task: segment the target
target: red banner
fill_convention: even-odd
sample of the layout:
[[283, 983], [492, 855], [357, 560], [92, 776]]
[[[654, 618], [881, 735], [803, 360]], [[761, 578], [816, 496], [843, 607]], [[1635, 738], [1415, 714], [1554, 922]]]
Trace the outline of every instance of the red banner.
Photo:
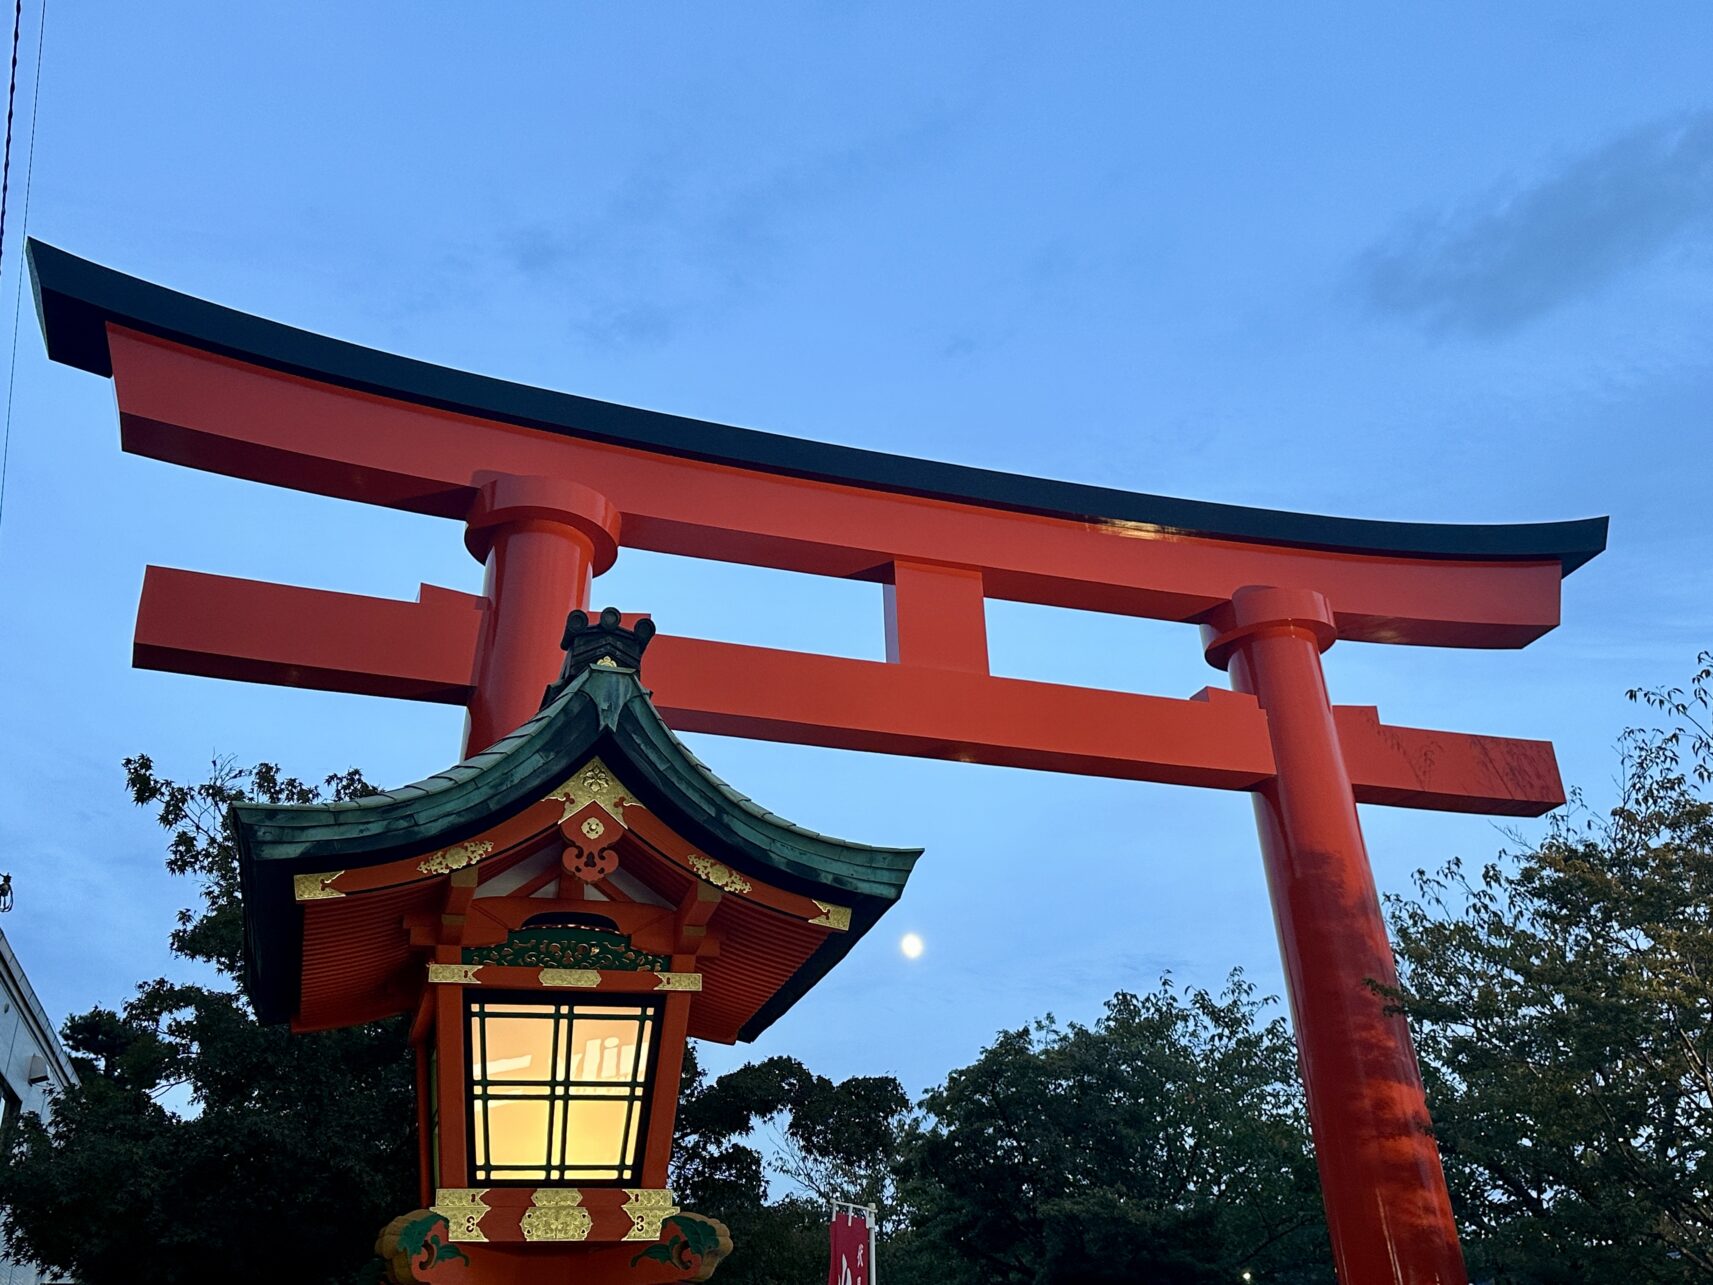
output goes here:
[[830, 1230], [831, 1258], [828, 1285], [869, 1285], [872, 1279], [870, 1257], [870, 1229], [866, 1218], [847, 1209], [839, 1209], [834, 1213]]

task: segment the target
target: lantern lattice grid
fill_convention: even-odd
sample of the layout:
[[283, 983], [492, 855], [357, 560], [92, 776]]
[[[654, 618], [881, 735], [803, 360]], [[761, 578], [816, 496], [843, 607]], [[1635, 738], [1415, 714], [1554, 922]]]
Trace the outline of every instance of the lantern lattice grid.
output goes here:
[[636, 1183], [652, 1083], [659, 1010], [654, 1002], [613, 1003], [549, 999], [527, 994], [497, 995], [474, 994], [466, 998], [469, 1145], [473, 1179], [483, 1185]]

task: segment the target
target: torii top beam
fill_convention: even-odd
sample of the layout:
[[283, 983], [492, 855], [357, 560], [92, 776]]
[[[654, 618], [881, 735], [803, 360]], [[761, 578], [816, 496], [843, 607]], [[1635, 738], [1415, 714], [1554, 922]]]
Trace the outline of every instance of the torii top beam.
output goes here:
[[108, 327], [127, 329], [302, 378], [423, 406], [571, 437], [803, 479], [1055, 518], [1145, 536], [1188, 537], [1393, 558], [1557, 562], [1566, 575], [1605, 549], [1607, 518], [1528, 524], [1446, 524], [1379, 521], [1256, 508], [1138, 493], [913, 458], [742, 428], [524, 385], [390, 354], [270, 321], [157, 286], [32, 240], [29, 252], [38, 311], [50, 358], [106, 377], [116, 374]]

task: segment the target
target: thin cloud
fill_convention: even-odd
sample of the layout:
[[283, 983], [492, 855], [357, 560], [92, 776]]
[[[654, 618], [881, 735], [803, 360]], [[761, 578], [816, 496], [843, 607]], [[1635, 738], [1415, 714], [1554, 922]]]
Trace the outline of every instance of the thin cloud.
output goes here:
[[1701, 112], [1637, 129], [1570, 161], [1531, 186], [1501, 190], [1439, 216], [1420, 216], [1359, 256], [1357, 283], [1372, 310], [1414, 321], [1431, 331], [1494, 334], [1511, 331], [1568, 303], [1592, 295], [1613, 280], [1652, 261], [1673, 246], [1713, 234], [1713, 112]]
[[658, 156], [638, 168], [596, 209], [556, 224], [538, 223], [516, 228], [504, 241], [504, 252], [518, 273], [560, 283], [570, 296], [570, 328], [586, 341], [603, 345], [655, 344], [666, 340], [687, 321], [715, 315], [769, 285], [791, 249], [795, 219], [862, 190], [884, 184], [925, 166], [942, 152], [951, 129], [947, 118], [938, 115], [894, 132], [791, 158], [744, 175], [709, 173], [689, 156]]

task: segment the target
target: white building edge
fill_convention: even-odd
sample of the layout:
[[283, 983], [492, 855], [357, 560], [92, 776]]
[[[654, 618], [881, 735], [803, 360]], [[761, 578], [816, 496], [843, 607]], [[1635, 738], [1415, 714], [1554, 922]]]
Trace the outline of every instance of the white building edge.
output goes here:
[[[78, 1082], [76, 1072], [39, 1000], [3, 932], [0, 932], [0, 1137], [4, 1135], [20, 1112], [45, 1117], [54, 1094]], [[44, 1279], [33, 1266], [0, 1258], [0, 1285], [35, 1285]]]

